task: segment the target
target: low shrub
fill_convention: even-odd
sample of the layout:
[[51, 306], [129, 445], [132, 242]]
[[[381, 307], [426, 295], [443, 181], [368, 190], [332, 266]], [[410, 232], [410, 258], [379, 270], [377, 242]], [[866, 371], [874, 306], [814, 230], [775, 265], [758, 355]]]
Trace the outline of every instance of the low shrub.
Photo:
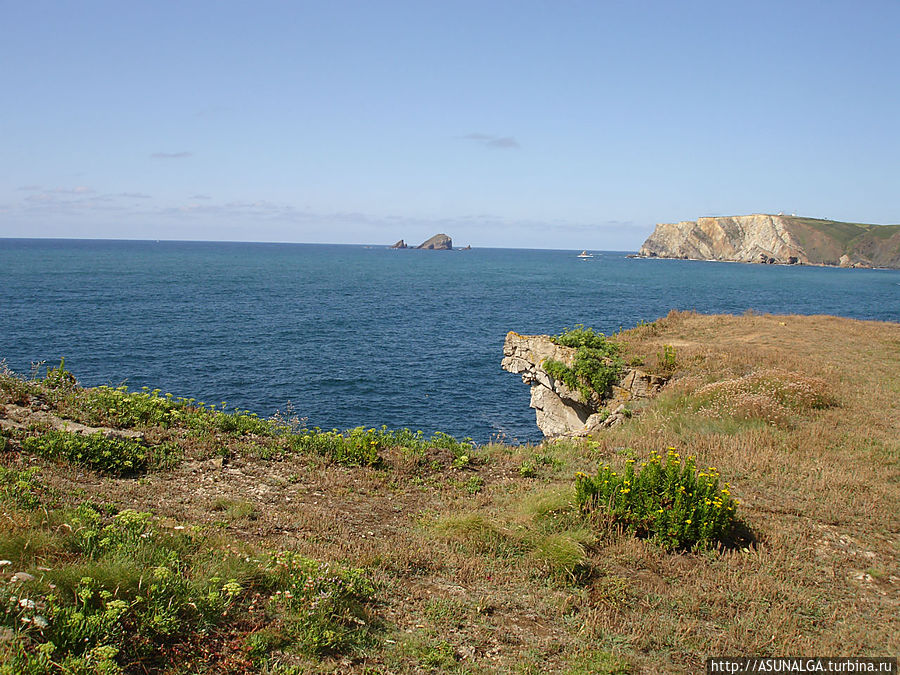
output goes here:
[[367, 634], [366, 628], [371, 621], [366, 608], [373, 599], [375, 591], [374, 585], [360, 569], [346, 568], [314, 561], [292, 552], [280, 552], [272, 555], [268, 571], [277, 581], [278, 589], [271, 597], [272, 604], [288, 614], [289, 629], [305, 652], [318, 655], [345, 651], [364, 642]]
[[774, 425], [786, 425], [796, 413], [832, 407], [837, 403], [826, 382], [820, 379], [782, 370], [770, 369], [737, 378], [711, 383], [697, 389], [692, 395], [701, 413], [714, 417], [729, 417], [737, 419], [758, 419]]
[[257, 414], [236, 409], [233, 413], [219, 412], [212, 413], [209, 419], [211, 427], [223, 433], [237, 435], [273, 436], [276, 432], [276, 428], [271, 421], [259, 418]]
[[43, 484], [39, 477], [40, 470], [35, 467], [23, 470], [18, 470], [0, 465], [0, 501], [13, 503], [21, 508], [31, 510], [39, 507], [42, 503], [43, 497], [49, 493], [49, 489]]
[[449, 450], [456, 461], [463, 465], [469, 463], [475, 444], [471, 439], [458, 440], [449, 434], [437, 432], [427, 439], [421, 431], [413, 432], [408, 429], [390, 431], [385, 425], [378, 429], [372, 428], [358, 427], [341, 432], [336, 429], [325, 431], [317, 427], [310, 429], [301, 429], [295, 434], [286, 435], [288, 449], [295, 452], [310, 452], [324, 456], [335, 462], [350, 465], [373, 466], [382, 462], [381, 452], [390, 448], [400, 448], [416, 453], [423, 453], [430, 448], [437, 448]]
[[48, 368], [45, 377], [43, 381], [44, 385], [52, 389], [68, 389], [76, 386], [77, 382], [75, 376], [70, 372], [65, 369], [65, 359], [62, 358], [58, 367], [54, 368]]
[[159, 426], [167, 428], [186, 421], [189, 416], [190, 399], [176, 398], [171, 394], [161, 396], [159, 388], [152, 391], [145, 387], [139, 392], [130, 392], [126, 386], [116, 387], [100, 386], [95, 388], [84, 390], [74, 406], [80, 410], [82, 418], [89, 423], [105, 425], [120, 428], [132, 428], [142, 426]]
[[718, 471], [713, 467], [698, 472], [692, 456], [682, 461], [679, 454], [671, 447], [663, 458], [656, 452], [636, 468], [636, 460], [627, 460], [624, 472], [620, 474], [607, 465], [602, 465], [594, 478], [579, 471], [575, 481], [575, 501], [584, 512], [603, 512], [636, 535], [650, 538], [667, 550], [711, 547], [726, 542], [735, 525], [737, 501], [731, 497], [728, 483], [720, 488]]
[[386, 447], [384, 437], [376, 430], [359, 427], [342, 433], [337, 430], [324, 431], [318, 428], [304, 429], [297, 434], [289, 436], [287, 442], [288, 449], [294, 452], [314, 453], [325, 457], [335, 462], [349, 465], [370, 466], [377, 465], [381, 460], [380, 451]]
[[572, 329], [566, 329], [562, 334], [552, 338], [553, 342], [562, 346], [572, 347], [576, 349], [574, 363], [571, 367], [560, 361], [546, 359], [541, 366], [551, 377], [564, 383], [569, 389], [580, 392], [586, 403], [595, 395], [602, 399], [618, 380], [625, 365], [619, 354], [622, 348], [619, 344], [608, 339], [604, 334], [595, 332], [592, 328], [579, 325]]
[[127, 476], [139, 474], [154, 466], [167, 452], [168, 448], [153, 449], [134, 440], [122, 438], [109, 438], [99, 433], [85, 435], [61, 431], [48, 431], [40, 435], [25, 437], [21, 442], [22, 450], [53, 459], [60, 459], [84, 466], [102, 473], [117, 476]]

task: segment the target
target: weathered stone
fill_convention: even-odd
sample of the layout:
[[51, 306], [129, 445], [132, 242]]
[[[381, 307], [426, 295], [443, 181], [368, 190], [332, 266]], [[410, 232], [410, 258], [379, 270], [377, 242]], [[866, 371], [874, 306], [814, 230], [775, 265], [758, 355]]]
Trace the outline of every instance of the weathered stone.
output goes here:
[[583, 428], [590, 415], [589, 409], [566, 402], [552, 390], [542, 385], [538, 384], [531, 387], [531, 399], [530, 406], [535, 409], [537, 425], [546, 436], [562, 436], [570, 433], [574, 429]]
[[108, 438], [128, 439], [140, 441], [145, 440], [142, 432], [124, 429], [115, 429], [107, 427], [93, 427], [70, 420], [66, 420], [46, 411], [10, 404], [0, 407], [0, 428], [17, 429], [26, 429], [30, 426], [48, 427], [54, 430], [87, 435], [99, 433]]
[[614, 385], [607, 399], [603, 400], [594, 395], [587, 401], [580, 391], [570, 389], [563, 383], [551, 377], [542, 367], [547, 358], [574, 366], [576, 349], [555, 344], [549, 336], [533, 336], [521, 335], [512, 331], [507, 335], [504, 345], [504, 357], [501, 363], [503, 369], [521, 375], [524, 383], [531, 385], [531, 407], [535, 409], [537, 425], [546, 436], [581, 436], [622, 423], [626, 417], [625, 403], [631, 400], [655, 396], [666, 382], [666, 378], [629, 368], [625, 369], [618, 384]]

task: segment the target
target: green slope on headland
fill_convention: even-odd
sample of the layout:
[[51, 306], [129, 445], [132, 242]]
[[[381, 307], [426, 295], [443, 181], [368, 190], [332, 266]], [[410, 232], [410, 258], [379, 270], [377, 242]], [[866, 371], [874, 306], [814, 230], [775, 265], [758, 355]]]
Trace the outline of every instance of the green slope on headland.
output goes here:
[[873, 267], [900, 267], [900, 225], [879, 225], [797, 217], [784, 217], [785, 222], [790, 223], [790, 231], [799, 241], [812, 261], [834, 265], [839, 264], [841, 256], [846, 255], [859, 261], [866, 261]]

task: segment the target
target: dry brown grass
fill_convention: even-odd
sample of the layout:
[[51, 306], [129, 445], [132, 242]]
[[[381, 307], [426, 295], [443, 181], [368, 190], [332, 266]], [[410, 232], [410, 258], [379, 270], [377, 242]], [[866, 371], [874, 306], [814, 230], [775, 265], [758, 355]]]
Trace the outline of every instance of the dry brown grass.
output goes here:
[[[896, 655], [900, 642], [900, 325], [823, 317], [773, 316], [710, 316], [674, 312], [655, 324], [624, 332], [626, 359], [641, 358], [653, 372], [666, 344], [676, 348], [673, 385], [626, 424], [589, 441], [549, 443], [539, 448], [495, 446], [479, 450], [475, 465], [457, 470], [439, 456], [423, 464], [398, 451], [380, 468], [344, 468], [310, 457], [270, 460], [239, 453], [223, 466], [204, 461], [216, 448], [204, 447], [198, 460], [137, 480], [111, 479], [72, 469], [52, 473], [54, 486], [69, 495], [82, 490], [96, 499], [156, 512], [165, 519], [215, 526], [235, 546], [296, 549], [308, 556], [366, 567], [381, 584], [378, 613], [384, 622], [381, 646], [367, 653], [317, 662], [290, 655], [283, 658], [315, 672], [643, 672], [694, 673], [710, 655]], [[594, 522], [588, 533], [566, 499], [575, 470], [594, 471], [599, 460], [615, 463], [670, 446], [697, 457], [698, 464], [716, 466], [741, 502], [740, 514], [757, 538], [752, 547], [721, 552], [672, 554]], [[559, 574], [561, 562], [579, 554], [588, 573]], [[231, 504], [242, 504], [238, 518], [222, 518]]]

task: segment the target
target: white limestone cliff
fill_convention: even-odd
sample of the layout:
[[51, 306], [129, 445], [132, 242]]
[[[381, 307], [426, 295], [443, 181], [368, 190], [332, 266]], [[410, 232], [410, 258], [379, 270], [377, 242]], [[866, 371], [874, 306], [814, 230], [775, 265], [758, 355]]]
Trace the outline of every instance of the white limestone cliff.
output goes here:
[[790, 230], [789, 217], [755, 214], [746, 216], [700, 218], [696, 221], [657, 224], [656, 229], [644, 243], [639, 252], [640, 257], [682, 258], [708, 260], [747, 262], [782, 263], [786, 264], [811, 262], [806, 252]]

